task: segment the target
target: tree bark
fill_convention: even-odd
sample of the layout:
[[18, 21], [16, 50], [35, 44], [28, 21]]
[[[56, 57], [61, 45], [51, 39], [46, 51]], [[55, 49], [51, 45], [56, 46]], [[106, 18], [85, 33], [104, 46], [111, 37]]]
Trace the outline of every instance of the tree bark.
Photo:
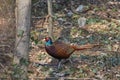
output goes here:
[[51, 37], [53, 40], [53, 22], [52, 15], [53, 17], [52, 8], [52, 0], [47, 0], [48, 4], [48, 15], [50, 16], [49, 19], [48, 34], [50, 38]]
[[[15, 66], [14, 70], [14, 77], [12, 78], [19, 78], [21, 80], [26, 80], [28, 78], [27, 75], [28, 58], [29, 48], [30, 33], [31, 19], [31, 0], [16, 0], [16, 6], [17, 4], [16, 11], [16, 44], [14, 56], [14, 64], [18, 65], [17, 66], [17, 69]], [[21, 69], [21, 71], [16, 73], [15, 72], [16, 70], [20, 69]]]

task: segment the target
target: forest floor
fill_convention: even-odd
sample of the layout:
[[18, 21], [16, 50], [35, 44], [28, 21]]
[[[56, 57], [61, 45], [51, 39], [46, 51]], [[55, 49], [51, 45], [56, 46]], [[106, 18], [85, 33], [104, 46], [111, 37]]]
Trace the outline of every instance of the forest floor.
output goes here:
[[[36, 26], [32, 28], [31, 33], [30, 53], [29, 56], [30, 61], [29, 68], [29, 76], [30, 80], [81, 80], [120, 80], [120, 19], [120, 7], [116, 8], [117, 7], [110, 9], [112, 5], [107, 5], [107, 9], [103, 7], [99, 6], [93, 6], [93, 9], [85, 13], [83, 16], [85, 16], [87, 20], [87, 22], [84, 28], [80, 28], [77, 24], [77, 19], [81, 16], [77, 15], [74, 15], [70, 18], [62, 17], [63, 19], [65, 18], [66, 19], [65, 23], [72, 23], [72, 26], [68, 25], [59, 25], [57, 21], [55, 19], [54, 22], [54, 29], [53, 27], [54, 35], [54, 39], [55, 41], [58, 37], [62, 37], [64, 42], [71, 44], [83, 45], [88, 43], [93, 44], [94, 44], [98, 43], [102, 45], [91, 49], [90, 49], [79, 51], [74, 52], [71, 56], [70, 59], [71, 59], [73, 63], [72, 64], [68, 61], [64, 63], [62, 63], [62, 67], [59, 71], [56, 66], [58, 61], [47, 54], [44, 48], [44, 37], [48, 36], [47, 27], [48, 23], [45, 23], [44, 26], [45, 27], [41, 26], [41, 20], [39, 20], [33, 24]], [[16, 34], [14, 33], [9, 34], [14, 30], [9, 28], [1, 27], [4, 29], [0, 29], [0, 33], [4, 35], [0, 35], [0, 52], [2, 53], [6, 53], [12, 52], [14, 46], [13, 45], [15, 40], [11, 37], [10, 36]], [[10, 65], [12, 61], [11, 57], [7, 54], [7, 57], [3, 55], [0, 54], [0, 77], [1, 77], [5, 78], [7, 74], [8, 76], [6, 77], [10, 77], [11, 71], [10, 71], [12, 66], [10, 66]], [[2, 38], [6, 36], [9, 36], [6, 38]], [[6, 31], [9, 30], [11, 31]]]

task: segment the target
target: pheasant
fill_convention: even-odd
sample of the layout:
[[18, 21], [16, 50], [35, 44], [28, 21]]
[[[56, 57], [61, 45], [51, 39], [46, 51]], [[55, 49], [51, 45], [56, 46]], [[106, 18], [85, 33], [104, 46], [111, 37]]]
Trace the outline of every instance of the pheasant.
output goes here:
[[54, 43], [50, 37], [46, 37], [45, 40], [45, 49], [48, 54], [53, 57], [57, 59], [58, 59], [59, 63], [58, 61], [58, 65], [57, 68], [59, 69], [61, 64], [61, 60], [64, 59], [68, 59], [71, 55], [73, 52], [86, 49], [89, 49], [99, 45], [100, 44], [88, 44], [79, 46], [79, 47], [75, 45], [71, 45], [63, 42], [61, 41], [55, 41]]

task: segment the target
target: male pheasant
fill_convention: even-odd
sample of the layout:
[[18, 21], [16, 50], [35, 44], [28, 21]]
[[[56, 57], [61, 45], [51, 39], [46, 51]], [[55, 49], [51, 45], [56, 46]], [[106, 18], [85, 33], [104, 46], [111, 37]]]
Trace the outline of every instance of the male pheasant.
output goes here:
[[62, 58], [63, 59], [68, 59], [73, 52], [80, 50], [89, 49], [93, 47], [100, 45], [98, 44], [88, 44], [79, 46], [79, 47], [75, 45], [66, 44], [66, 43], [59, 41], [52, 42], [52, 39], [50, 37], [46, 37], [45, 40], [46, 41], [45, 44], [45, 48], [47, 53], [51, 56], [59, 60], [58, 67], [59, 69], [60, 67]]

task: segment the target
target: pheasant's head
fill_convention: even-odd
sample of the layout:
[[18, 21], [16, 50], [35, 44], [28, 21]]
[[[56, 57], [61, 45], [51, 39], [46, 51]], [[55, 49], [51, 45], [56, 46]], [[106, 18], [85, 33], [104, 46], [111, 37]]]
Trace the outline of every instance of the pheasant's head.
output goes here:
[[46, 37], [45, 40], [46, 43], [44, 44], [47, 46], [51, 46], [52, 44], [53, 43], [51, 38], [50, 37]]

